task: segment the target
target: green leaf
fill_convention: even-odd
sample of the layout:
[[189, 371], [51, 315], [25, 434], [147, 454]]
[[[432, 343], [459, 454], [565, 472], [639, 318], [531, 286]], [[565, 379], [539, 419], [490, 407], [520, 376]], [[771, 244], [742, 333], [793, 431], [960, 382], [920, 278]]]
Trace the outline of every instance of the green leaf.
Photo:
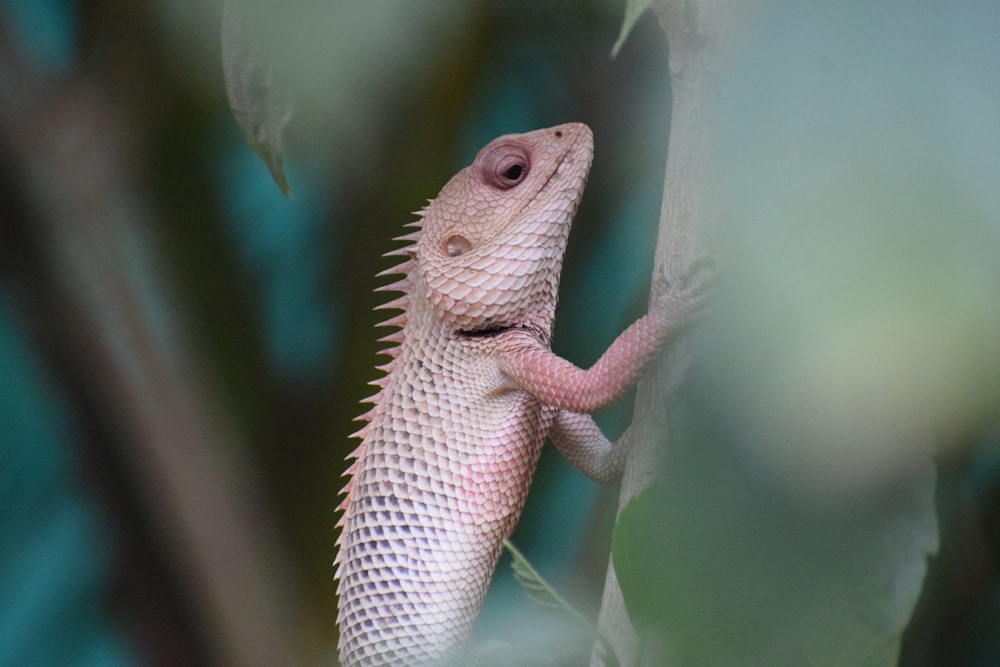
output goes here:
[[612, 49], [611, 53], [612, 57], [616, 56], [640, 17], [650, 6], [652, 0], [627, 0], [624, 18], [620, 33]]
[[286, 197], [292, 196], [284, 171], [283, 158], [283, 137], [285, 128], [292, 114], [293, 104], [288, 82], [290, 73], [284, 59], [285, 54], [282, 42], [281, 21], [274, 6], [260, 0], [226, 0], [222, 22], [222, 47], [223, 67], [229, 104], [246, 140], [264, 161], [277, 185]]
[[[658, 482], [634, 498], [620, 513], [613, 538], [613, 561], [631, 623], [642, 639], [667, 642], [666, 652], [687, 667], [735, 664], [750, 666], [805, 664], [816, 666], [855, 665], [886, 667], [897, 664], [900, 641], [921, 589], [929, 555], [937, 546], [937, 528], [934, 507], [934, 471], [929, 457], [913, 463], [912, 470], [869, 491], [842, 498], [836, 507], [814, 504], [778, 487], [773, 479], [764, 479], [746, 463], [746, 442], [722, 425], [716, 413], [706, 414], [695, 435], [690, 424], [677, 423], [671, 451], [671, 463]], [[717, 395], [721, 390], [713, 384], [699, 388], [704, 396]]]
[[560, 595], [541, 576], [518, 549], [508, 540], [504, 540], [504, 545], [512, 557], [512, 568], [515, 579], [532, 600], [542, 606], [558, 611], [564, 619], [600, 644], [604, 652], [605, 664], [609, 667], [616, 667], [619, 663], [608, 641], [587, 618]]

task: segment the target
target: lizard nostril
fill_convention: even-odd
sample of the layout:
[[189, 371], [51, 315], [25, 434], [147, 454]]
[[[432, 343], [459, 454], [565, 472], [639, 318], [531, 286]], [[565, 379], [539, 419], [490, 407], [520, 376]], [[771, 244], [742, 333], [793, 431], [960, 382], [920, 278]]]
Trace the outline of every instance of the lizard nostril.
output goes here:
[[555, 138], [560, 139], [558, 138], [562, 138], [563, 134], [562, 131], [556, 131], [554, 134]]

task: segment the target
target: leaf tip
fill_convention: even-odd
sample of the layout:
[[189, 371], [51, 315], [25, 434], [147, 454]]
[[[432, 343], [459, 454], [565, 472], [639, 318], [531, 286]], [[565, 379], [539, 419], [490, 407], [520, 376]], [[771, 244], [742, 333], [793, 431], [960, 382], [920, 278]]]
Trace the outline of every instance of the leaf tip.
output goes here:
[[625, 12], [621, 29], [618, 37], [611, 51], [611, 57], [613, 58], [617, 56], [638, 20], [642, 15], [650, 6], [652, 0], [627, 0]]

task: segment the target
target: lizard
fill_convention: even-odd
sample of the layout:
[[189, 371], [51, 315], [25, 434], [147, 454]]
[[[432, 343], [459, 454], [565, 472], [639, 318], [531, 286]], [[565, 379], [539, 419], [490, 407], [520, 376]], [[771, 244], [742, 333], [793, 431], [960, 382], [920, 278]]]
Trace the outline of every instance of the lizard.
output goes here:
[[593, 156], [593, 135], [586, 124], [569, 123], [522, 134], [505, 135], [492, 141], [419, 212], [412, 231], [394, 239], [407, 244], [385, 254], [402, 262], [378, 275], [399, 278], [377, 290], [402, 293], [380, 308], [403, 311], [379, 324], [394, 330], [379, 341], [388, 344], [376, 393], [362, 402], [373, 406], [361, 417], [360, 446], [351, 454], [338, 528], [336, 567], [340, 661], [350, 667], [448, 664], [462, 657], [503, 547], [521, 513], [544, 441], [549, 438], [571, 464], [596, 481], [607, 481], [621, 473], [626, 446], [608, 441], [590, 414], [609, 404], [631, 386], [667, 338], [694, 314], [702, 299], [697, 286], [666, 289], [648, 313], [629, 326], [589, 369], [581, 369], [550, 350], [562, 260], [570, 228], [587, 180]]

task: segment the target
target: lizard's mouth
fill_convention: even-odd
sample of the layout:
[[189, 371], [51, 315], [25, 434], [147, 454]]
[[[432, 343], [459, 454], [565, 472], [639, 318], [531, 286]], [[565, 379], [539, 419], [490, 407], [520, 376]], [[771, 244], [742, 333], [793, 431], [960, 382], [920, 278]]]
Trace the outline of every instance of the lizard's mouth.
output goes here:
[[539, 194], [546, 193], [549, 189], [551, 184], [559, 173], [566, 161], [566, 156], [570, 153], [569, 149], [561, 158], [559, 162], [539, 189]]
[[564, 170], [568, 157], [576, 152], [577, 147], [581, 140], [581, 136], [575, 136], [560, 156], [555, 167], [548, 176], [546, 180], [539, 189], [539, 193], [548, 191], [552, 183]]

